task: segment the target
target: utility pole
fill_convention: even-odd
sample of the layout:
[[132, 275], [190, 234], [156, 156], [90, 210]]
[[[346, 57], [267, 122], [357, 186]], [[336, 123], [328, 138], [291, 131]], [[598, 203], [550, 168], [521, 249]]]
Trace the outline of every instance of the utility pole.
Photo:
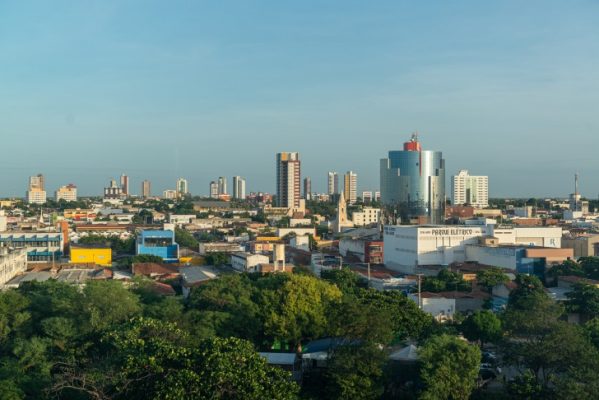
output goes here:
[[421, 280], [422, 274], [418, 274], [418, 306], [422, 311], [422, 305], [421, 288]]

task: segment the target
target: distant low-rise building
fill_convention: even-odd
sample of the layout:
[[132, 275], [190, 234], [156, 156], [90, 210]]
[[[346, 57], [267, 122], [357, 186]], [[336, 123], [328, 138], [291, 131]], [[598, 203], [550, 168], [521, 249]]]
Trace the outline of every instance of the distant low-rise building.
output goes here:
[[64, 236], [62, 232], [22, 232], [10, 231], [8, 232], [0, 232], [0, 244], [4, 244], [5, 246], [19, 249], [24, 248], [27, 252], [27, 262], [32, 263], [59, 261], [64, 253]]
[[564, 237], [562, 240], [562, 248], [568, 248], [573, 249], [575, 258], [586, 257], [594, 257], [599, 256], [599, 234], [585, 234], [580, 236], [572, 237]]
[[407, 296], [418, 305], [420, 309], [426, 313], [430, 314], [434, 318], [439, 321], [453, 320], [456, 310], [456, 298], [447, 298], [440, 294], [428, 292], [423, 292], [419, 294], [415, 293], [411, 294]]
[[63, 217], [66, 219], [76, 221], [93, 221], [97, 217], [97, 213], [93, 210], [89, 209], [65, 209], [63, 212]]
[[466, 260], [507, 269], [520, 273], [542, 275], [546, 269], [554, 265], [560, 264], [569, 259], [573, 259], [573, 249], [545, 248], [513, 245], [493, 246], [467, 244], [466, 247]]
[[168, 216], [169, 223], [170, 223], [178, 225], [187, 224], [189, 224], [196, 219], [196, 215], [192, 214], [185, 215], [181, 214], [172, 214]]
[[238, 271], [244, 272], [253, 270], [260, 264], [264, 264], [269, 263], [269, 257], [264, 255], [259, 254], [243, 253], [235, 253], [231, 255], [231, 264], [232, 268]]
[[315, 228], [310, 228], [299, 227], [295, 228], [278, 228], [277, 231], [277, 236], [281, 238], [290, 234], [294, 234], [297, 236], [311, 235], [315, 236], [316, 230], [315, 232]]
[[353, 213], [352, 218], [352, 222], [354, 226], [365, 226], [377, 224], [381, 221], [380, 220], [381, 210], [377, 208], [368, 207], [364, 207], [361, 211]]
[[72, 244], [70, 248], [70, 262], [73, 264], [95, 264], [103, 266], [112, 266], [112, 249], [108, 246], [98, 246], [88, 245]]
[[344, 257], [353, 256], [358, 258], [362, 263], [382, 264], [384, 260], [384, 241], [374, 241], [369, 239], [346, 237], [342, 237], [339, 242], [339, 253]]
[[208, 243], [199, 243], [199, 251], [200, 255], [204, 255], [212, 253], [227, 253], [244, 252], [244, 247], [237, 243], [219, 242], [210, 242]]

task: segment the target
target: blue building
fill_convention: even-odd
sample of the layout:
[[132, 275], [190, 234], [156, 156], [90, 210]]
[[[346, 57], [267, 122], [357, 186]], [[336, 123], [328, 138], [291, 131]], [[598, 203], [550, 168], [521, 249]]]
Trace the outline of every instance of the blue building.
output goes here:
[[445, 198], [445, 162], [440, 151], [423, 151], [417, 135], [413, 135], [411, 141], [404, 143], [404, 151], [390, 151], [387, 159], [381, 159], [380, 170], [380, 178], [381, 200], [382, 204], [397, 206], [402, 219], [407, 219], [419, 217], [427, 217], [429, 223], [440, 224], [444, 222]]
[[152, 255], [161, 257], [166, 262], [178, 262], [179, 256], [179, 246], [175, 241], [175, 232], [168, 230], [144, 230], [138, 236], [136, 246], [136, 255]]

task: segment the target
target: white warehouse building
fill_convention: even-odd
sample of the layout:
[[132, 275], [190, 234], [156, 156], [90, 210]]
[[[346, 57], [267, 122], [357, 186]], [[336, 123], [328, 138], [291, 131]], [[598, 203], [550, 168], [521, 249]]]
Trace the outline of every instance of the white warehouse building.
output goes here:
[[425, 266], [449, 265], [455, 262], [467, 262], [466, 245], [478, 245], [482, 237], [496, 237], [498, 245], [513, 245], [561, 248], [562, 229], [553, 227], [496, 227], [492, 225], [477, 226], [435, 225], [422, 225], [418, 226], [384, 226], [384, 263], [390, 269], [405, 273], [416, 273], [416, 267]]

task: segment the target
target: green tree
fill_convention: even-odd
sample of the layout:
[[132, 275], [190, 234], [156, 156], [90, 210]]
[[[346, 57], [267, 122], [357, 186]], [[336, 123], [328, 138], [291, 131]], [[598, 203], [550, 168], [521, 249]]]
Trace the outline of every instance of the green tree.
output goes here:
[[380, 291], [373, 289], [361, 289], [356, 292], [356, 297], [359, 304], [371, 306], [384, 312], [387, 316], [388, 322], [392, 329], [394, 337], [394, 342], [399, 342], [408, 338], [412, 338], [416, 339], [423, 336], [431, 326], [433, 321], [432, 317], [419, 309], [417, 304], [398, 291]]
[[119, 394], [116, 398], [131, 399], [195, 399], [199, 398], [222, 399], [295, 399], [298, 388], [289, 378], [289, 374], [278, 368], [268, 366], [265, 360], [256, 353], [249, 342], [233, 338], [229, 339], [214, 338], [202, 341], [198, 346], [188, 347], [189, 340], [185, 332], [179, 329], [174, 325], [153, 320], [140, 319], [132, 322], [123, 329], [110, 333], [105, 341], [114, 348], [117, 359], [116, 365], [118, 373], [114, 384]]
[[212, 280], [201, 286], [192, 290], [188, 303], [190, 308], [198, 310], [206, 315], [202, 317], [205, 323], [210, 322], [214, 324], [212, 328], [215, 333], [223, 337], [233, 336], [251, 340], [258, 344], [261, 340], [264, 323], [262, 319], [261, 306], [256, 302], [257, 291], [247, 275], [237, 274], [227, 274], [216, 280]]
[[385, 362], [385, 352], [374, 344], [361, 344], [341, 346], [333, 351], [329, 360], [325, 374], [326, 383], [324, 397], [328, 399], [380, 399], [384, 391], [383, 379], [383, 366]]
[[585, 276], [585, 272], [581, 266], [581, 265], [574, 261], [570, 260], [566, 260], [565, 262], [559, 265], [553, 266], [547, 270], [547, 276], [552, 277], [550, 278], [556, 279], [560, 276]]
[[83, 244], [102, 245], [110, 247], [114, 253], [121, 255], [129, 254], [133, 254], [135, 251], [135, 238], [131, 237], [126, 239], [122, 239], [118, 236], [111, 236], [107, 237], [99, 235], [95, 235], [91, 234], [93, 235], [86, 236], [79, 239], [78, 243]]
[[358, 288], [363, 288], [367, 287], [367, 282], [362, 279], [359, 275], [353, 272], [349, 268], [345, 267], [343, 269], [339, 269], [325, 270], [321, 272], [321, 278], [324, 280], [336, 285], [342, 292], [347, 293], [352, 293]]
[[531, 371], [526, 371], [521, 375], [517, 376], [507, 384], [507, 393], [509, 397], [515, 400], [542, 400], [546, 398], [547, 394], [541, 385], [537, 382], [536, 377]]
[[599, 317], [596, 317], [586, 322], [584, 326], [584, 329], [589, 339], [594, 346], [599, 350]]
[[199, 243], [192, 234], [183, 229], [177, 228], [175, 230], [175, 240], [180, 246], [188, 248], [197, 251], [199, 247]]
[[263, 307], [265, 311], [265, 331], [266, 335], [275, 339], [283, 340], [292, 344], [294, 348], [298, 348], [304, 341], [321, 337], [326, 331], [328, 327], [327, 310], [333, 304], [338, 304], [342, 296], [341, 291], [335, 286], [314, 277], [299, 275], [290, 275], [288, 279], [278, 291], [263, 291]]
[[481, 343], [481, 347], [486, 343], [498, 341], [501, 337], [502, 333], [502, 324], [500, 319], [492, 312], [487, 310], [478, 311], [468, 316], [461, 324], [461, 330], [466, 338], [471, 341], [478, 341]]
[[572, 292], [568, 292], [566, 295], [568, 299], [566, 306], [568, 311], [581, 314], [588, 318], [593, 318], [599, 316], [599, 288], [583, 283], [575, 285]]
[[159, 256], [143, 254], [139, 254], [141, 255], [136, 255], [131, 257], [127, 257], [121, 260], [119, 263], [122, 267], [131, 268], [132, 264], [143, 263], [163, 263], [163, 258]]
[[421, 377], [425, 386], [421, 398], [427, 400], [440, 400], [444, 399], [463, 400], [468, 399], [476, 385], [480, 365], [481, 353], [477, 346], [473, 346], [455, 337], [447, 335], [431, 337], [419, 351], [421, 363]]
[[595, 280], [599, 280], [599, 257], [581, 257], [578, 262], [584, 272], [586, 277]]
[[544, 298], [547, 297], [542, 283], [536, 276], [519, 274], [516, 279], [517, 288], [511, 292], [507, 305], [513, 309], [530, 309], [531, 307], [529, 303], [535, 301], [535, 298], [540, 297]]
[[27, 311], [31, 316], [32, 330], [28, 334], [39, 335], [43, 334], [42, 323], [46, 318], [57, 317], [68, 318], [79, 328], [82, 324], [82, 311], [83, 295], [74, 285], [54, 280], [49, 280], [45, 282], [26, 282], [20, 285], [18, 292], [27, 298], [29, 304]]
[[208, 265], [216, 266], [220, 266], [229, 264], [230, 262], [230, 257], [228, 254], [219, 252], [214, 252], [216, 253], [210, 253], [205, 256], [206, 261]]
[[8, 290], [10, 291], [0, 292], [0, 346], [8, 340], [10, 336], [18, 332], [26, 322], [30, 320], [30, 314], [26, 311], [29, 304], [28, 299], [20, 293], [14, 290]]
[[368, 342], [374, 345], [388, 345], [394, 337], [393, 327], [389, 322], [389, 315], [386, 309], [382, 309], [374, 304], [362, 303], [353, 296], [345, 296], [340, 304], [336, 304], [328, 311], [329, 325], [329, 332], [331, 336], [343, 338], [352, 341], [358, 341], [362, 343]]
[[435, 292], [452, 291], [463, 291], [468, 292], [472, 290], [471, 284], [463, 280], [463, 278], [458, 274], [447, 269], [443, 269], [438, 273], [437, 277], [425, 277], [422, 283], [422, 290], [425, 291]]
[[491, 292], [492, 288], [498, 285], [503, 284], [509, 282], [509, 278], [501, 269], [497, 268], [491, 268], [483, 270], [477, 273], [477, 282], [489, 292]]
[[84, 297], [82, 302], [83, 308], [83, 313], [88, 321], [92, 331], [104, 330], [111, 326], [124, 322], [141, 313], [141, 308], [138, 297], [130, 291], [124, 287], [122, 283], [118, 281], [89, 281], [83, 290]]

